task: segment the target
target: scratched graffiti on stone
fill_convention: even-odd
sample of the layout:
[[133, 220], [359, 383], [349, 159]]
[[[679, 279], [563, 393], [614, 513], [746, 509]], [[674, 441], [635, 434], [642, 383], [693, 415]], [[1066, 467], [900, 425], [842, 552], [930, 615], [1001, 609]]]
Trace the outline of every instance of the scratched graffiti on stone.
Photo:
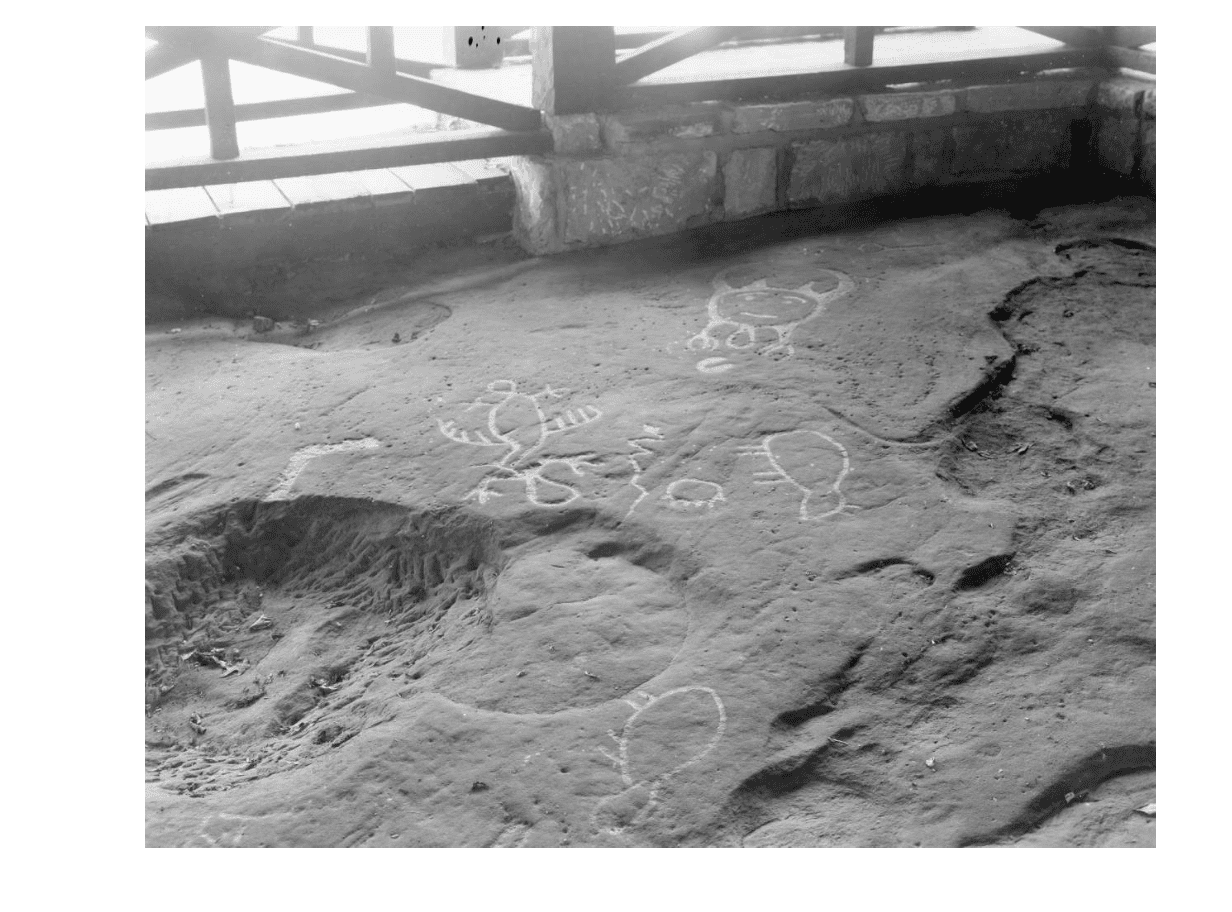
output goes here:
[[[800, 492], [799, 514], [801, 521], [826, 518], [861, 508], [848, 504], [841, 490], [842, 483], [850, 470], [850, 460], [846, 448], [833, 438], [814, 430], [797, 429], [766, 436], [760, 444], [743, 446], [738, 455], [765, 459], [769, 468], [755, 472], [756, 484], [771, 485], [786, 483]], [[810, 516], [810, 503], [818, 493], [833, 504], [830, 510]]]

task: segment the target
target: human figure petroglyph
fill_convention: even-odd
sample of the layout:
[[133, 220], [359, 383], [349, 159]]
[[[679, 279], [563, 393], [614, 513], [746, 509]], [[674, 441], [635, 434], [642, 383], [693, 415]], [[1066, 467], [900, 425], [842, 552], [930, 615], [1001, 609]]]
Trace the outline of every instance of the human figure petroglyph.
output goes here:
[[[821, 432], [803, 429], [768, 435], [760, 444], [742, 446], [739, 455], [765, 458], [771, 469], [755, 472], [757, 484], [775, 484], [785, 481], [803, 494], [799, 507], [800, 520], [821, 519], [861, 508], [847, 504], [841, 485], [850, 470], [850, 461], [846, 448], [839, 442]], [[809, 516], [809, 500], [821, 490], [835, 497], [837, 504], [833, 509], [814, 517]], [[831, 467], [834, 451], [841, 457], [841, 467], [836, 474]]]
[[503, 447], [507, 449], [498, 461], [487, 464], [494, 472], [483, 479], [464, 499], [475, 499], [481, 504], [502, 494], [490, 488], [495, 483], [520, 480], [529, 502], [542, 507], [562, 507], [579, 498], [581, 493], [570, 484], [545, 476], [544, 472], [555, 466], [563, 466], [575, 475], [582, 476], [585, 468], [596, 468], [595, 454], [589, 453], [567, 457], [539, 457], [549, 437], [592, 423], [602, 417], [602, 410], [590, 404], [551, 412], [544, 407], [547, 401], [563, 399], [571, 391], [545, 386], [538, 394], [521, 393], [515, 381], [501, 379], [489, 383], [487, 391], [468, 406], [464, 414], [480, 408], [487, 408], [486, 421], [479, 427], [463, 428], [456, 421], [437, 418], [438, 428], [444, 436], [455, 442], [484, 447]]
[[[734, 350], [754, 350], [760, 356], [791, 358], [795, 353], [790, 337], [800, 324], [820, 315], [829, 303], [852, 292], [856, 283], [846, 274], [833, 270], [823, 270], [837, 281], [837, 287], [822, 293], [812, 291], [812, 282], [790, 289], [771, 285], [764, 278], [745, 286], [732, 286], [728, 281], [731, 269], [719, 273], [713, 280], [715, 291], [707, 303], [708, 321], [707, 326], [687, 341], [689, 351], [712, 351], [724, 347]], [[708, 357], [697, 363], [698, 370], [707, 373], [724, 372], [732, 366], [726, 358]]]
[[[713, 751], [725, 733], [727, 717], [723, 702], [714, 689], [700, 684], [670, 689], [657, 697], [643, 690], [624, 700], [635, 711], [626, 721], [619, 735], [610, 729], [606, 734], [618, 746], [615, 754], [603, 747], [596, 750], [613, 763], [626, 787], [622, 792], [600, 801], [591, 818], [595, 827], [616, 834], [642, 821], [658, 801], [660, 792], [671, 779], [687, 768], [697, 763]], [[637, 768], [644, 763], [636, 755], [636, 734], [639, 727], [646, 728], [655, 724], [655, 715], [659, 715], [658, 725], [665, 726], [673, 719], [661, 711], [656, 714], [655, 709], [687, 694], [702, 694], [714, 701], [714, 733], [699, 750], [695, 750], [675, 766], [658, 773]], [[664, 728], [659, 734], [664, 737], [669, 730]]]

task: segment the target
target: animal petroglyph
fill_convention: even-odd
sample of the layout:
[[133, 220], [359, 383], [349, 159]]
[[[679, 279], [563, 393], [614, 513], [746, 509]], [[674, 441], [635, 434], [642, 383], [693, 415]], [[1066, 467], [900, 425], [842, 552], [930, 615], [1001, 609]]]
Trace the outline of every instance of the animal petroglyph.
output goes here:
[[320, 456], [380, 447], [381, 443], [378, 439], [370, 437], [360, 439], [346, 440], [336, 444], [326, 444], [312, 445], [302, 448], [292, 455], [276, 484], [263, 499], [267, 501], [290, 500], [290, 491], [295, 481], [310, 461]]
[[537, 394], [520, 393], [514, 380], [497, 380], [488, 384], [488, 392], [480, 396], [465, 410], [464, 415], [480, 408], [487, 409], [486, 420], [481, 425], [464, 428], [457, 421], [437, 419], [439, 431], [450, 440], [474, 446], [506, 449], [499, 460], [488, 465], [495, 472], [487, 477], [463, 499], [475, 499], [482, 504], [501, 493], [490, 490], [493, 484], [506, 481], [521, 481], [528, 500], [539, 507], [558, 507], [567, 505], [581, 496], [579, 491], [568, 483], [544, 475], [553, 466], [562, 466], [580, 477], [584, 468], [595, 468], [594, 454], [565, 457], [541, 457], [540, 453], [551, 436], [591, 423], [602, 417], [602, 410], [592, 405], [553, 411], [545, 410], [545, 402], [564, 398], [570, 390], [545, 387]]
[[[724, 347], [734, 350], [753, 350], [760, 356], [790, 358], [795, 354], [790, 338], [799, 325], [821, 314], [829, 303], [850, 293], [855, 287], [853, 280], [845, 274], [834, 270], [823, 270], [837, 281], [837, 287], [823, 293], [813, 292], [811, 283], [788, 289], [770, 285], [765, 278], [739, 288], [730, 285], [727, 278], [732, 270], [725, 270], [712, 279], [715, 291], [707, 303], [708, 321], [706, 327], [687, 341], [689, 351], [711, 351]], [[698, 362], [697, 369], [705, 373], [716, 373], [728, 370], [733, 366], [725, 357], [708, 357]]]
[[[608, 736], [618, 746], [615, 754], [604, 748], [596, 749], [614, 764], [626, 788], [620, 793], [601, 800], [591, 818], [595, 827], [616, 834], [642, 821], [658, 801], [660, 791], [674, 777], [712, 752], [724, 735], [727, 719], [724, 703], [711, 687], [692, 685], [669, 690], [657, 696], [642, 691], [624, 701], [634, 709], [619, 735], [609, 729]], [[679, 761], [665, 770], [664, 755]]]
[[[847, 503], [840, 486], [850, 470], [849, 456], [844, 446], [829, 436], [813, 430], [798, 429], [767, 436], [760, 444], [743, 446], [739, 455], [765, 458], [771, 468], [754, 473], [758, 484], [775, 484], [785, 481], [803, 494], [799, 510], [801, 520], [822, 519], [860, 508]], [[836, 507], [812, 518], [809, 514], [809, 501], [820, 491], [835, 497]], [[836, 463], [841, 461], [841, 466], [835, 471]]]
[[660, 497], [670, 508], [683, 510], [698, 509], [714, 510], [717, 505], [726, 501], [722, 486], [714, 482], [688, 477], [675, 480], [668, 485], [665, 493]]
[[626, 455], [634, 470], [634, 474], [629, 483], [640, 493], [625, 515], [626, 520], [632, 514], [641, 502], [649, 493], [639, 482], [644, 469], [641, 460], [655, 456], [644, 444], [663, 441], [664, 437], [660, 428], [649, 425], [643, 425], [644, 436], [630, 439], [626, 442], [634, 452]]

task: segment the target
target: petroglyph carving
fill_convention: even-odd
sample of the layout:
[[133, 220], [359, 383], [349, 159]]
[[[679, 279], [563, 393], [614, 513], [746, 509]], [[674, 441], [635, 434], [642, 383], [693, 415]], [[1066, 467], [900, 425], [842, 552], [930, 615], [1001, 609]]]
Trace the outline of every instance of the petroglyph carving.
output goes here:
[[437, 419], [439, 429], [444, 436], [453, 441], [479, 447], [504, 447], [505, 452], [498, 461], [488, 464], [495, 473], [484, 478], [479, 485], [465, 496], [482, 504], [501, 493], [490, 490], [492, 484], [505, 481], [521, 481], [529, 502], [542, 507], [559, 507], [567, 505], [581, 496], [577, 489], [565, 482], [546, 477], [544, 471], [560, 464], [579, 477], [585, 468], [595, 468], [594, 453], [570, 457], [539, 457], [550, 436], [592, 423], [602, 417], [602, 410], [590, 405], [550, 412], [543, 407], [547, 401], [564, 398], [570, 391], [546, 386], [537, 394], [520, 393], [514, 380], [497, 380], [488, 384], [488, 392], [476, 399], [464, 412], [469, 413], [481, 408], [487, 409], [486, 421], [479, 427], [464, 428], [452, 420]]
[[[764, 278], [742, 287], [733, 287], [727, 280], [732, 270], [725, 270], [712, 279], [715, 291], [707, 303], [708, 325], [687, 341], [689, 351], [711, 351], [724, 347], [734, 350], [753, 350], [760, 356], [790, 358], [795, 354], [790, 337], [800, 324], [820, 315], [829, 303], [850, 293], [855, 287], [853, 280], [845, 274], [834, 270], [823, 270], [837, 281], [837, 287], [822, 293], [813, 292], [811, 283], [788, 289], [771, 285]], [[733, 365], [725, 357], [709, 357], [698, 362], [697, 369], [705, 373], [719, 373], [730, 369]]]
[[696, 509], [714, 510], [717, 505], [726, 501], [722, 486], [717, 483], [688, 477], [684, 477], [671, 482], [660, 499], [673, 509], [685, 510]]
[[[592, 825], [615, 835], [641, 822], [655, 805], [664, 786], [683, 770], [697, 763], [713, 751], [725, 733], [727, 719], [724, 704], [716, 691], [707, 686], [691, 685], [669, 690], [657, 696], [641, 691], [624, 701], [635, 711], [626, 721], [619, 735], [609, 729], [607, 735], [617, 746], [616, 754], [602, 747], [596, 750], [613, 763], [626, 787], [621, 793], [602, 800], [592, 816]], [[639, 740], [658, 741], [660, 749], [672, 741], [678, 730], [676, 717], [660, 708], [692, 694], [702, 694], [713, 702], [713, 715], [706, 724], [713, 726], [713, 735], [699, 748], [687, 753], [683, 761], [657, 774], [638, 754]]]
[[296, 480], [310, 461], [317, 457], [329, 454], [376, 448], [382, 445], [378, 439], [370, 437], [360, 439], [346, 440], [336, 444], [326, 444], [312, 445], [302, 448], [293, 454], [275, 485], [264, 498], [264, 501], [290, 500], [290, 490]]
[[[764, 457], [770, 466], [768, 470], [756, 472], [757, 484], [775, 484], [785, 481], [802, 493], [799, 510], [801, 520], [822, 519], [860, 508], [847, 503], [840, 486], [850, 470], [849, 456], [844, 446], [829, 436], [813, 430], [798, 429], [767, 436], [760, 444], [742, 446], [739, 456]], [[831, 509], [812, 518], [809, 514], [809, 502], [819, 491], [835, 497], [836, 505]], [[835, 452], [841, 460], [841, 467], [835, 472]]]
[[627, 442], [633, 452], [627, 456], [634, 469], [634, 474], [629, 483], [640, 493], [625, 515], [626, 520], [631, 515], [644, 498], [648, 496], [648, 492], [639, 482], [644, 469], [641, 460], [655, 456], [644, 444], [663, 441], [664, 437], [660, 428], [649, 425], [643, 425], [644, 436], [630, 439]]

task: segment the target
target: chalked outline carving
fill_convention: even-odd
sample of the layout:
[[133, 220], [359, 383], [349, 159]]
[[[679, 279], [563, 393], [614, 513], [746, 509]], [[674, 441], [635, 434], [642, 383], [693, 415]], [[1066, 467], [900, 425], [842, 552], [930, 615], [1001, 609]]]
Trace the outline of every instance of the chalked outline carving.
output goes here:
[[755, 472], [756, 484], [775, 484], [784, 480], [803, 494], [799, 507], [800, 521], [809, 521], [808, 503], [816, 490], [803, 485], [782, 467], [773, 452], [773, 444], [776, 439], [793, 434], [804, 433], [813, 435], [825, 441], [838, 450], [842, 459], [842, 468], [836, 479], [827, 492], [835, 494], [839, 505], [833, 509], [813, 518], [818, 520], [862, 508], [847, 504], [845, 496], [841, 490], [841, 484], [850, 470], [850, 460], [846, 448], [836, 440], [818, 431], [800, 428], [769, 435], [759, 444], [741, 446], [738, 456], [749, 456], [764, 457], [771, 466], [771, 470]]
[[[829, 303], [852, 292], [855, 287], [854, 281], [845, 273], [829, 269], [821, 270], [837, 279], [838, 287], [822, 293], [813, 292], [811, 282], [792, 289], [771, 285], [765, 278], [744, 286], [732, 286], [727, 279], [731, 272], [740, 267], [732, 267], [717, 274], [712, 280], [715, 290], [707, 302], [708, 324], [685, 343], [689, 351], [712, 351], [724, 346], [734, 350], [746, 350], [756, 346], [758, 324], [742, 321], [721, 315], [720, 307], [724, 300], [734, 295], [751, 290], [793, 294], [813, 300], [813, 308], [802, 318], [760, 326], [774, 330], [776, 338], [755, 351], [759, 355], [768, 357], [781, 351], [787, 359], [794, 356], [794, 347], [789, 339], [798, 326], [820, 315]], [[707, 357], [698, 362], [697, 369], [704, 373], [719, 373], [730, 369], [732, 364], [722, 357]], [[724, 327], [732, 328], [721, 342], [718, 336], [718, 331]], [[757, 315], [773, 320], [772, 315]], [[742, 335], [746, 341], [737, 341]]]
[[[690, 685], [672, 689], [655, 696], [646, 691], [636, 691], [636, 698], [626, 697], [623, 701], [635, 711], [626, 720], [619, 735], [609, 729], [606, 735], [618, 745], [616, 754], [602, 747], [595, 749], [614, 764], [626, 787], [625, 791], [640, 786], [648, 788], [648, 798], [646, 803], [630, 821], [629, 826], [634, 826], [641, 822], [657, 803], [660, 790], [677, 774], [700, 761], [718, 745], [726, 730], [727, 717], [724, 705], [717, 692], [713, 688], [702, 685]], [[701, 692], [709, 695], [714, 702], [718, 715], [718, 724], [713, 736], [703, 749], [670, 770], [650, 780], [644, 779], [635, 782], [631, 775], [628, 754], [629, 746], [635, 724], [642, 714], [656, 704], [673, 695], [693, 692]], [[603, 802], [601, 801], [592, 814], [592, 824], [598, 829], [598, 818]], [[618, 834], [628, 827], [606, 828], [609, 833]]]
[[[465, 411], [469, 412], [481, 407], [488, 408], [486, 431], [461, 429], [454, 420], [437, 419], [438, 429], [450, 441], [481, 447], [507, 447], [507, 451], [497, 462], [486, 464], [493, 472], [482, 479], [479, 485], [464, 496], [464, 500], [476, 499], [481, 505], [502, 494], [490, 489], [494, 482], [522, 480], [527, 500], [538, 507], [555, 508], [566, 506], [579, 498], [581, 493], [569, 484], [544, 477], [543, 472], [552, 465], [564, 465], [576, 475], [582, 476], [584, 468], [597, 468], [594, 453], [586, 453], [571, 457], [549, 457], [531, 461], [545, 446], [550, 436], [592, 423], [604, 414], [597, 406], [587, 405], [550, 415], [543, 409], [544, 400], [564, 398], [571, 390], [546, 385], [538, 394], [519, 393], [516, 381], [500, 379], [489, 382], [486, 393], [476, 398]], [[501, 411], [514, 402], [529, 403], [537, 415], [538, 425], [534, 430], [517, 427], [502, 433], [498, 424]], [[565, 500], [544, 501], [541, 497], [541, 486], [565, 492]], [[528, 431], [526, 440], [520, 440], [513, 435], [524, 430]]]
[[639, 460], [642, 457], [652, 457], [656, 454], [644, 445], [645, 443], [660, 442], [665, 439], [660, 428], [646, 424], [643, 428], [643, 436], [628, 439], [627, 443], [634, 452], [625, 456], [634, 467], [634, 474], [629, 483], [633, 487], [639, 491], [638, 496], [626, 513], [624, 519], [630, 517], [638, 506], [649, 493], [639, 482], [644, 469]]
[[336, 444], [319, 444], [303, 447], [291, 456], [286, 467], [273, 488], [262, 499], [267, 502], [290, 499], [290, 490], [296, 480], [311, 460], [321, 456], [336, 453], [381, 447], [381, 441], [373, 437], [345, 440]]
[[[709, 511], [715, 509], [717, 504], [727, 502], [723, 488], [719, 483], [690, 477], [682, 477], [671, 482], [667, 487], [665, 492], [659, 499], [663, 501], [673, 510], [699, 508], [704, 507]], [[687, 483], [707, 485], [713, 488], [715, 492], [711, 498], [707, 499], [679, 497], [674, 490], [677, 486]]]

